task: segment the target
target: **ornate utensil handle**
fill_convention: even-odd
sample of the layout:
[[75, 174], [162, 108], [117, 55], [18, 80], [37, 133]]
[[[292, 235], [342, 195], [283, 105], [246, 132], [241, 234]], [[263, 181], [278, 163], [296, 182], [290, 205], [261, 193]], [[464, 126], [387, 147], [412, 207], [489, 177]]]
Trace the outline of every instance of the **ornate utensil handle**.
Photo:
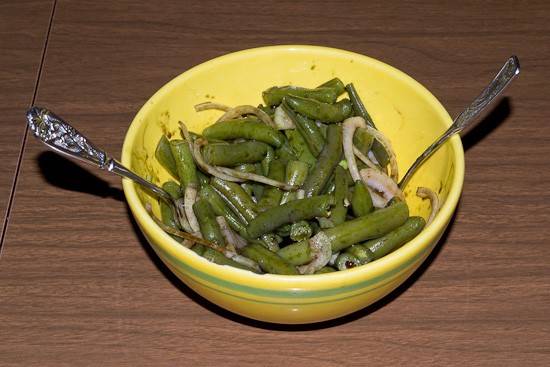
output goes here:
[[34, 106], [27, 111], [27, 121], [33, 135], [53, 150], [76, 159], [95, 165], [99, 168], [105, 169], [109, 159], [106, 153], [98, 148], [72, 126], [53, 113], [46, 109]]
[[110, 157], [102, 150], [98, 148], [86, 137], [68, 123], [47, 109], [34, 106], [27, 111], [27, 122], [34, 136], [41, 141], [51, 149], [62, 154], [96, 166], [101, 169], [114, 173], [120, 176], [128, 178], [147, 188], [170, 203], [172, 198], [162, 189], [132, 172], [116, 160]]

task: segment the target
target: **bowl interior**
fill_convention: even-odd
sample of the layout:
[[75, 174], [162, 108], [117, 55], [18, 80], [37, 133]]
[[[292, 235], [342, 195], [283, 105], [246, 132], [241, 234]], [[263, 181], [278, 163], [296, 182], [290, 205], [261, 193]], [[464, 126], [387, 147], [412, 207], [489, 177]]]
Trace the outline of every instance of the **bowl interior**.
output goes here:
[[[162, 134], [179, 138], [178, 121], [184, 121], [191, 131], [199, 132], [218, 118], [222, 112], [215, 111], [195, 112], [193, 105], [206, 101], [214, 101], [232, 106], [246, 104], [257, 105], [262, 102], [260, 92], [274, 85], [294, 85], [314, 87], [334, 77], [338, 77], [345, 83], [353, 82], [377, 126], [391, 141], [397, 156], [400, 178], [419, 154], [450, 125], [451, 119], [443, 107], [425, 88], [402, 72], [383, 63], [365, 56], [341, 50], [312, 46], [274, 46], [243, 51], [227, 55], [204, 63], [185, 72], [161, 88], [143, 107], [136, 116], [129, 130], [123, 149], [122, 162], [144, 177], [158, 184], [172, 178], [154, 158], [155, 147]], [[415, 194], [417, 185], [428, 187], [438, 193], [443, 206], [436, 220], [426, 231], [442, 232], [452, 214], [462, 187], [463, 165], [463, 152], [459, 137], [455, 137], [422, 166], [409, 183], [405, 192], [411, 215], [429, 216], [429, 201], [419, 199]], [[131, 199], [137, 195], [142, 204], [146, 201], [150, 202], [158, 213], [157, 201], [134, 184], [125, 184], [126, 195]], [[133, 211], [138, 217], [147, 215], [142, 205], [135, 206], [129, 199]], [[164, 236], [171, 246], [180, 246], [168, 236]]]

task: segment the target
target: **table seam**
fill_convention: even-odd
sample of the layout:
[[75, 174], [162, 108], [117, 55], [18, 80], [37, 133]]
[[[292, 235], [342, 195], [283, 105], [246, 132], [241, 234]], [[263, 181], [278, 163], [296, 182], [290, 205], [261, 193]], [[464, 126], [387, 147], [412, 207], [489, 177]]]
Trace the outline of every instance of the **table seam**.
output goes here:
[[[14, 199], [24, 152], [26, 145], [28, 126], [26, 123], [25, 126], [18, 157], [15, 169], [10, 192], [4, 217], [2, 230], [0, 238], [0, 259], [1, 259], [4, 246], [4, 241], [6, 236], [10, 218], [11, 211]], [[46, 33], [42, 48], [41, 57], [35, 81], [35, 83], [31, 100], [29, 107], [33, 106], [35, 102], [39, 87], [49, 39], [51, 33], [56, 7], [57, 0], [54, 0]]]

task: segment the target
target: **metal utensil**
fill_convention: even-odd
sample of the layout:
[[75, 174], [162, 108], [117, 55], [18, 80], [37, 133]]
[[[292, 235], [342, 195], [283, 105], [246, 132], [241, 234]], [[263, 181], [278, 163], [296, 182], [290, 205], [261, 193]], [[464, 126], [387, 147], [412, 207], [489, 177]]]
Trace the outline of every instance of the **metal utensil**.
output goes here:
[[515, 56], [511, 56], [506, 62], [494, 78], [475, 100], [460, 114], [455, 118], [453, 124], [432, 144], [418, 157], [401, 180], [399, 186], [402, 190], [409, 180], [420, 166], [444, 143], [453, 135], [462, 131], [472, 123], [480, 114], [508, 85], [520, 72], [519, 59]]
[[87, 138], [68, 123], [47, 109], [34, 106], [27, 111], [27, 118], [28, 124], [34, 136], [51, 149], [62, 154], [93, 165], [99, 168], [130, 179], [154, 193], [171, 205], [176, 207], [170, 195], [163, 189], [139, 176], [116, 160], [108, 156], [105, 151], [98, 148]]

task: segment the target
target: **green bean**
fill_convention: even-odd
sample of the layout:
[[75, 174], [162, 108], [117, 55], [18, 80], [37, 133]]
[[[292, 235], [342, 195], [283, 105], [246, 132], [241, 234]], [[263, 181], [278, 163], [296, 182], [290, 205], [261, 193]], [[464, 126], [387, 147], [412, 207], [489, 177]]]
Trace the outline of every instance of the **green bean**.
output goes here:
[[335, 264], [339, 271], [340, 270], [344, 270], [352, 268], [361, 265], [360, 261], [354, 256], [348, 253], [344, 252], [339, 254], [335, 261]]
[[166, 225], [173, 228], [179, 229], [179, 226], [177, 220], [174, 215], [174, 211], [171, 206], [167, 204], [164, 200], [159, 200], [159, 202], [161, 217], [162, 222]]
[[197, 173], [197, 177], [199, 182], [199, 186], [201, 187], [204, 185], [208, 185], [210, 181], [210, 178], [199, 170], [197, 170], [196, 173]]
[[256, 206], [248, 194], [237, 183], [225, 181], [214, 176], [211, 180], [212, 187], [222, 194], [222, 198], [225, 198], [236, 210], [242, 217], [246, 223], [247, 223], [256, 217], [255, 208]]
[[[261, 161], [261, 174], [265, 176], [268, 176], [271, 163], [275, 158], [275, 151], [270, 146], [266, 153], [264, 158]], [[255, 171], [251, 173], [256, 173]]]
[[[177, 219], [174, 214], [175, 214], [174, 209], [163, 200], [159, 200], [159, 204], [160, 208], [162, 222], [167, 225], [174, 228], [179, 228], [179, 225]], [[163, 189], [168, 192], [172, 199], [176, 200], [181, 197], [180, 186], [176, 182], [172, 181], [166, 181], [162, 186]]]
[[345, 87], [343, 82], [338, 78], [334, 78], [318, 86], [317, 88], [330, 88], [334, 90], [337, 96], [341, 95], [345, 90]]
[[321, 229], [333, 228], [335, 226], [334, 223], [328, 218], [321, 217], [317, 218], [318, 223]]
[[[343, 162], [345, 162], [344, 165], [343, 165], [346, 170], [346, 177], [348, 185], [348, 187], [352, 187], [354, 186], [354, 182], [352, 177], [349, 171], [349, 168], [347, 164], [347, 161], [344, 160]], [[358, 171], [359, 171], [364, 168], [369, 167], [361, 161], [360, 160], [355, 163], [357, 163]]]
[[245, 182], [246, 183], [242, 183], [241, 186], [246, 193], [251, 197], [254, 203], [257, 203], [256, 198], [255, 200], [253, 189], [253, 185]]
[[286, 173], [286, 182], [293, 185], [301, 186], [305, 181], [307, 177], [308, 173], [308, 167], [306, 163], [299, 161], [290, 161], [287, 165], [285, 175]]
[[275, 106], [269, 107], [262, 104], [259, 104], [257, 108], [263, 111], [267, 114], [273, 119], [275, 112]]
[[200, 256], [202, 256], [204, 253], [206, 249], [207, 248], [203, 245], [200, 244], [196, 244], [191, 247], [191, 250]]
[[214, 212], [211, 206], [208, 201], [203, 199], [198, 199], [193, 205], [193, 210], [198, 221], [203, 238], [221, 247], [225, 247], [225, 241], [220, 228], [216, 220]]
[[186, 188], [189, 184], [193, 185], [198, 186], [198, 182], [197, 171], [194, 160], [189, 147], [188, 143], [184, 140], [171, 140], [170, 145], [171, 151], [174, 158], [177, 170], [178, 175], [182, 188]]
[[298, 113], [312, 119], [330, 123], [341, 122], [352, 114], [352, 107], [350, 102], [347, 98], [333, 104], [322, 103], [311, 99], [293, 96], [286, 96], [284, 99], [291, 108]]
[[177, 178], [178, 176], [176, 165], [175, 161], [170, 148], [170, 143], [166, 136], [162, 135], [157, 145], [155, 152], [155, 156], [158, 161], [173, 177]]
[[299, 133], [303, 135], [305, 141], [313, 155], [317, 157], [320, 153], [322, 149], [325, 144], [325, 136], [315, 121], [309, 119], [299, 114], [296, 114], [296, 121], [295, 125]]
[[180, 186], [175, 182], [170, 180], [170, 181], [165, 182], [162, 186], [163, 189], [171, 196], [173, 200], [176, 200], [182, 197], [182, 194]]
[[374, 210], [374, 208], [371, 196], [366, 186], [362, 181], [358, 180], [355, 184], [351, 201], [351, 205], [354, 216], [357, 217], [365, 216]]
[[367, 130], [363, 128], [357, 128], [353, 137], [353, 143], [355, 147], [365, 155], [367, 155], [368, 151], [371, 149], [374, 139], [374, 137], [370, 134], [369, 134]]
[[339, 251], [356, 243], [370, 239], [379, 237], [384, 235], [403, 224], [406, 220], [408, 216], [408, 208], [405, 202], [399, 202], [389, 207], [377, 210], [369, 214], [343, 223], [335, 227], [323, 230], [330, 240], [333, 253]]
[[351, 102], [355, 116], [359, 116], [363, 118], [368, 125], [376, 129], [376, 127], [371, 117], [360, 98], [353, 84], [351, 83], [345, 86], [345, 88], [351, 101]]
[[285, 133], [289, 141], [289, 144], [296, 153], [298, 160], [307, 163], [309, 167], [313, 167], [316, 162], [316, 158], [311, 152], [301, 133], [300, 133], [295, 129], [290, 129], [285, 131]]
[[275, 154], [276, 159], [280, 159], [283, 163], [287, 163], [288, 161], [295, 160], [297, 159], [297, 155], [294, 151], [293, 149], [288, 142], [286, 142], [278, 148], [276, 149]]
[[277, 148], [281, 146], [285, 143], [286, 139], [283, 133], [264, 123], [255, 118], [248, 117], [241, 119], [223, 121], [210, 126], [203, 130], [203, 135], [208, 139], [212, 139], [229, 140], [242, 138], [249, 140], [254, 140], [268, 144]]
[[326, 141], [327, 135], [327, 130], [329, 125], [321, 122], [316, 122], [316, 124], [320, 131], [322, 136]]
[[[328, 181], [324, 188], [321, 192], [323, 194], [329, 195], [333, 195], [335, 191], [336, 186], [334, 178], [334, 173]], [[347, 173], [346, 176], [347, 177]], [[347, 178], [346, 179], [347, 182]]]
[[[166, 203], [164, 200], [159, 200], [159, 204], [161, 213], [161, 218], [163, 223], [171, 227], [176, 228], [180, 228], [179, 224], [175, 215], [176, 214], [174, 208]], [[182, 195], [180, 187], [176, 182], [172, 181], [166, 181], [161, 187], [171, 196], [173, 200], [179, 199]]]
[[[258, 203], [257, 207], [259, 211], [264, 211], [275, 206], [279, 205], [283, 194], [282, 190], [272, 186], [270, 186], [265, 188], [261, 199]], [[279, 160], [274, 160], [270, 166], [269, 173], [268, 177], [275, 180], [280, 181], [284, 181], [285, 171], [285, 167], [283, 163]]]
[[[299, 161], [289, 161], [286, 167], [285, 180], [286, 183], [300, 187], [305, 181], [307, 177], [308, 171], [308, 166], [306, 163]], [[285, 203], [296, 199], [297, 195], [296, 192], [288, 191], [284, 192], [280, 201], [280, 204], [285, 204]]]
[[[252, 183], [253, 193], [257, 203], [258, 202], [260, 201], [263, 195], [264, 191], [265, 188], [263, 184], [259, 183]], [[263, 168], [261, 164], [257, 163], [253, 166], [255, 166], [255, 173], [258, 174], [264, 174]]]
[[212, 165], [225, 166], [234, 166], [246, 163], [251, 163], [260, 162], [266, 155], [269, 149], [273, 149], [268, 145], [258, 141], [245, 141], [245, 142], [229, 144], [209, 144], [204, 147], [202, 153], [206, 162]]
[[329, 266], [324, 266], [324, 267], [320, 269], [313, 273], [316, 274], [320, 274], [331, 273], [336, 271], [337, 270]]
[[278, 235], [274, 233], [269, 233], [261, 236], [257, 241], [253, 239], [251, 240], [274, 252], [278, 251], [280, 249], [279, 245], [282, 241], [282, 238]]
[[234, 167], [234, 169], [240, 172], [247, 173], [256, 173], [256, 168], [255, 164], [249, 163], [243, 163], [245, 164], [241, 164]]
[[310, 152], [316, 157], [319, 155], [325, 143], [325, 140], [315, 121], [309, 119], [303, 116], [296, 113], [289, 106], [287, 102], [283, 102], [282, 107], [283, 109], [294, 123], [297, 131], [301, 134], [308, 147]]
[[393, 205], [401, 201], [401, 199], [399, 197], [395, 196], [393, 197], [386, 203], [385, 207], [388, 207]]
[[331, 88], [320, 88], [310, 89], [301, 87], [291, 86], [276, 87], [276, 86], [268, 89], [261, 93], [265, 103], [269, 106], [277, 106], [282, 102], [283, 98], [290, 95], [313, 99], [320, 102], [333, 103], [336, 101], [337, 95], [335, 90]]
[[289, 263], [293, 265], [302, 265], [308, 263], [312, 258], [311, 248], [308, 241], [304, 240], [285, 247], [280, 249], [277, 254], [284, 259]]
[[309, 223], [312, 230], [312, 235], [314, 235], [318, 233], [321, 229], [319, 225], [316, 221], [310, 221]]
[[318, 194], [326, 185], [334, 169], [339, 162], [342, 155], [342, 128], [338, 125], [330, 125], [328, 129], [328, 137], [327, 142], [322, 151], [314, 167], [304, 183], [303, 188], [307, 197], [310, 197]]
[[223, 216], [228, 224], [231, 228], [242, 236], [246, 236], [246, 226], [239, 218], [227, 205], [224, 199], [209, 185], [203, 185], [199, 192], [199, 198], [202, 200], [208, 201], [212, 209], [216, 216]]
[[287, 225], [280, 226], [280, 227], [276, 229], [276, 234], [283, 237], [287, 237], [290, 235], [290, 231], [292, 226], [291, 224], [285, 224]]
[[223, 254], [217, 251], [210, 248], [207, 248], [202, 255], [206, 259], [210, 261], [219, 265], [226, 265], [254, 272], [258, 272], [256, 270], [247, 266], [241, 264], [227, 257]]
[[266, 272], [275, 274], [292, 275], [297, 275], [298, 273], [294, 267], [275, 253], [269, 250], [257, 243], [251, 243], [240, 251], [243, 255], [258, 263], [261, 268]]
[[[240, 172], [247, 173], [256, 173], [256, 168], [254, 164], [246, 163], [238, 166], [234, 167], [234, 169]], [[254, 188], [255, 184], [251, 182], [245, 182], [241, 184], [241, 186], [246, 193], [253, 199], [256, 204], [257, 202], [255, 199], [254, 192]], [[271, 147], [269, 148], [272, 152], [273, 151]], [[268, 151], [268, 156], [269, 154], [269, 149]]]
[[350, 254], [356, 258], [360, 263], [362, 265], [370, 262], [374, 260], [374, 255], [369, 249], [364, 246], [360, 244], [356, 244], [349, 247], [344, 251], [349, 254]]
[[290, 238], [294, 241], [300, 241], [305, 240], [311, 237], [312, 235], [312, 230], [308, 222], [304, 220], [303, 220], [291, 224], [290, 234]]
[[383, 236], [366, 242], [361, 245], [371, 251], [375, 259], [378, 259], [382, 257], [411, 240], [424, 228], [426, 222], [422, 217], [414, 216], [409, 218], [408, 218], [406, 222], [397, 228]]
[[[373, 120], [368, 112], [365, 107], [359, 96], [352, 83], [346, 85], [346, 90], [350, 98], [353, 108], [354, 114], [363, 118], [368, 125], [374, 128], [376, 128]], [[386, 167], [389, 162], [389, 158], [388, 154], [385, 150], [381, 143], [374, 139], [371, 149], [378, 162], [382, 167]]]
[[268, 233], [286, 223], [293, 223], [298, 221], [311, 219], [315, 217], [328, 217], [331, 200], [330, 196], [318, 196], [292, 201], [282, 205], [273, 207], [270, 209], [261, 213], [254, 219], [250, 221], [247, 227], [247, 231], [250, 237], [256, 238], [263, 234]]
[[390, 161], [390, 160], [389, 156], [384, 147], [379, 141], [375, 139], [372, 145], [371, 150], [375, 157], [381, 167], [386, 167]]
[[341, 166], [337, 165], [335, 169], [334, 178], [335, 188], [334, 192], [335, 204], [331, 210], [331, 214], [329, 218], [335, 226], [344, 222], [345, 222], [347, 212], [347, 208], [344, 203], [347, 196], [348, 187], [346, 177], [346, 172]]

